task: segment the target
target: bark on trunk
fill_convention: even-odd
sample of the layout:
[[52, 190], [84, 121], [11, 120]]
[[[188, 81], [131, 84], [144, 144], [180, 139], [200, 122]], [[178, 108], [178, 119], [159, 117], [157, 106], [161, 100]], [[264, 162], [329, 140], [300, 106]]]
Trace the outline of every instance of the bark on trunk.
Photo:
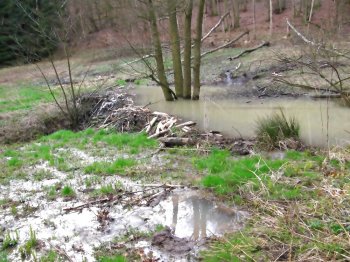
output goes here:
[[176, 1], [171, 0], [167, 0], [167, 4], [169, 17], [169, 24], [171, 43], [171, 47], [173, 63], [174, 76], [175, 88], [175, 92], [177, 97], [183, 97], [183, 79], [182, 70], [180, 45], [180, 41], [177, 20], [176, 9]]
[[233, 5], [234, 19], [234, 23], [233, 28], [235, 29], [240, 27], [240, 20], [239, 11], [240, 13], [239, 6], [239, 0], [233, 0]]
[[203, 24], [204, 8], [205, 0], [200, 0], [199, 2], [196, 29], [196, 36], [194, 45], [194, 49], [193, 51], [194, 53], [193, 70], [194, 86], [192, 98], [193, 100], [197, 100], [199, 99], [200, 91], [200, 76], [201, 54], [201, 48], [202, 28]]
[[169, 101], [173, 101], [174, 100], [173, 96], [169, 87], [169, 84], [166, 77], [164, 65], [163, 61], [163, 57], [161, 45], [160, 37], [158, 29], [157, 20], [152, 0], [148, 0], [148, 10], [151, 29], [153, 43], [155, 58], [157, 66], [157, 74], [163, 93], [165, 100]]
[[191, 44], [192, 46], [191, 39], [191, 24], [192, 18], [193, 0], [189, 0], [187, 4], [188, 4], [185, 11], [184, 35], [184, 55], [183, 70], [184, 70], [183, 74], [184, 78], [183, 85], [183, 98], [188, 99], [192, 98], [191, 97]]
[[269, 31], [270, 36], [272, 35], [273, 25], [272, 17], [273, 13], [272, 7], [273, 8], [272, 4], [272, 0], [269, 0], [269, 16], [270, 20]]

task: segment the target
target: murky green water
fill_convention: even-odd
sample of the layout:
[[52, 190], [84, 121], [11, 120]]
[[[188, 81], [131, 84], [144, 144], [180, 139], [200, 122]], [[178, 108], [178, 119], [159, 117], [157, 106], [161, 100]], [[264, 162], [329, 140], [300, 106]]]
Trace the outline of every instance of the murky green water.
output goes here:
[[292, 99], [294, 98], [283, 99], [279, 98], [273, 99], [262, 99], [236, 98], [230, 90], [231, 87], [212, 87], [206, 86], [202, 88], [201, 100], [197, 101], [187, 101], [165, 102], [159, 87], [137, 87], [130, 92], [136, 94], [136, 103], [139, 105], [146, 105], [152, 103], [149, 107], [153, 110], [165, 112], [179, 116], [185, 119], [196, 121], [199, 128], [208, 131], [214, 130], [219, 131], [229, 136], [234, 137], [241, 136], [248, 137], [254, 136], [257, 119], [268, 115], [282, 108], [287, 116], [295, 116], [301, 125], [301, 137], [307, 144], [321, 146], [327, 146], [327, 135], [330, 145], [342, 145], [350, 143], [350, 109], [342, 106], [335, 101], [315, 100], [304, 98]]

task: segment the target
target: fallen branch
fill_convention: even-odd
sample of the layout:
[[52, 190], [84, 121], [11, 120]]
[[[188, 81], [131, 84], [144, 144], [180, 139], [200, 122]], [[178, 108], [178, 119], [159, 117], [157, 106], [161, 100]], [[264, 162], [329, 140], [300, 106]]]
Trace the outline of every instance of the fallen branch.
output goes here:
[[201, 42], [202, 42], [211, 35], [213, 31], [214, 32], [216, 28], [218, 28], [220, 25], [229, 14], [231, 12], [228, 12], [226, 13], [222, 16], [221, 17], [219, 21], [214, 25], [215, 26], [211, 28], [207, 34], [202, 37]]
[[192, 121], [187, 121], [189, 122], [186, 122], [179, 124], [174, 127], [178, 128], [187, 126], [191, 126], [196, 125], [196, 123]]
[[224, 48], [228, 47], [239, 40], [240, 39], [245, 35], [250, 33], [249, 32], [248, 30], [244, 32], [236, 38], [232, 40], [225, 44], [213, 49], [208, 51], [201, 54], [201, 57], [203, 57], [207, 55], [217, 51]]
[[259, 49], [266, 46], [269, 46], [270, 44], [269, 42], [263, 41], [261, 44], [253, 48], [247, 49], [241, 52], [237, 55], [233, 57], [231, 57], [227, 58], [231, 61], [236, 59], [248, 53], [250, 53]]
[[350, 57], [345, 54], [339, 52], [333, 49], [330, 49], [323, 47], [323, 44], [314, 42], [310, 40], [307, 38], [302, 34], [291, 24], [287, 18], [286, 19], [287, 25], [301, 38], [304, 42], [310, 45], [317, 47], [318, 49], [322, 49], [328, 52], [341, 56], [345, 57], [349, 59], [350, 59]]

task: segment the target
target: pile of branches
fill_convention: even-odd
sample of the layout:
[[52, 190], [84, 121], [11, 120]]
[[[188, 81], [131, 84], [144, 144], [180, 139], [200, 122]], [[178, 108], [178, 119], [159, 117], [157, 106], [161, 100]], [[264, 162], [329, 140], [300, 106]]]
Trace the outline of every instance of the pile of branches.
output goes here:
[[105, 94], [91, 94], [80, 98], [80, 104], [85, 107], [90, 107], [88, 119], [86, 126], [89, 127], [94, 127], [99, 129], [110, 128], [120, 132], [143, 132], [147, 133], [149, 138], [158, 138], [163, 143], [168, 146], [191, 144], [192, 141], [187, 137], [192, 133], [195, 123], [191, 121], [182, 122], [177, 118], [168, 114], [160, 112], [151, 112], [148, 108], [134, 105], [132, 98], [128, 94], [112, 91]]

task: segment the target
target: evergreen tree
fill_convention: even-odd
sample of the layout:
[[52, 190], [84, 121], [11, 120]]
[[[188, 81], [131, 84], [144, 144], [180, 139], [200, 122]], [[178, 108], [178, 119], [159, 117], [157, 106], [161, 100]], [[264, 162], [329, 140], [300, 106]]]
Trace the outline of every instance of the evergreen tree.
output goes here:
[[0, 65], [5, 65], [16, 59], [24, 57], [28, 60], [38, 60], [46, 56], [57, 47], [59, 34], [60, 24], [62, 14], [60, 14], [60, 0], [54, 0], [48, 1], [42, 0], [0, 0], [0, 21], [1, 25], [0, 30]]

